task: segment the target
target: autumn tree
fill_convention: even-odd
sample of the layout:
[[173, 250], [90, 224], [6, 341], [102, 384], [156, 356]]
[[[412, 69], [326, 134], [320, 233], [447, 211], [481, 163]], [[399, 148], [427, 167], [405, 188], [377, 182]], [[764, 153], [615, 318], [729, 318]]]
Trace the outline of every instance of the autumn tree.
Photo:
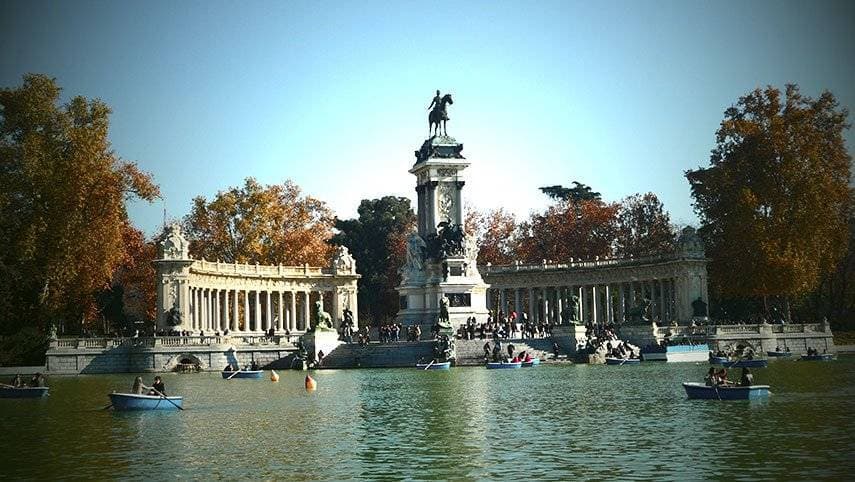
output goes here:
[[716, 145], [711, 154], [709, 167], [686, 172], [702, 227], [700, 232], [707, 244], [707, 254], [713, 259], [710, 268], [712, 288], [724, 298], [746, 296], [761, 298], [768, 308], [768, 297], [781, 297], [788, 312], [788, 300], [813, 290], [823, 275], [832, 271], [846, 250], [847, 230], [848, 188], [851, 158], [844, 144], [843, 131], [848, 128], [847, 111], [840, 108], [831, 92], [824, 92], [816, 99], [802, 96], [797, 86], [788, 84], [784, 93], [771, 86], [763, 90], [758, 89], [740, 98], [736, 106], [727, 109], [716, 135]]
[[125, 255], [123, 230], [127, 222], [126, 201], [137, 198], [151, 201], [160, 194], [149, 174], [140, 171], [135, 164], [121, 160], [111, 148], [108, 136], [110, 108], [102, 102], [78, 96], [60, 106], [60, 89], [55, 80], [43, 75], [25, 75], [21, 87], [0, 89], [0, 247], [0, 334], [13, 332], [25, 325], [35, 325], [42, 334], [50, 324], [60, 324], [67, 331], [77, 331], [83, 321], [92, 318], [98, 310], [94, 294], [107, 286]]
[[472, 209], [467, 209], [465, 227], [468, 234], [475, 236], [479, 249], [477, 262], [481, 267], [489, 263], [495, 265], [504, 265], [511, 264], [515, 260], [518, 247], [518, 227], [515, 216], [501, 208], [492, 210], [482, 212]]
[[225, 191], [220, 191], [210, 202], [201, 196], [194, 198], [192, 210], [184, 219], [184, 228], [190, 243], [189, 252], [195, 258], [224, 261], [231, 263], [300, 265], [327, 266], [333, 249], [327, 242], [333, 234], [334, 215], [324, 202], [313, 197], [303, 194], [299, 186], [289, 180], [281, 184], [264, 186], [252, 178], [247, 178], [242, 187], [232, 187]]
[[675, 244], [676, 234], [670, 223], [670, 217], [664, 206], [655, 194], [647, 193], [643, 195], [635, 194], [622, 200], [618, 209], [616, 221], [615, 255], [619, 257], [640, 257], [672, 252]]
[[339, 232], [330, 240], [333, 244], [346, 246], [355, 258], [358, 271], [362, 276], [358, 283], [360, 317], [378, 323], [394, 317], [398, 310], [399, 303], [396, 288], [401, 279], [397, 271], [404, 263], [406, 254], [406, 236], [415, 229], [416, 217], [410, 205], [410, 199], [403, 197], [386, 196], [381, 198], [361, 201], [356, 219], [336, 220], [335, 227]]
[[605, 203], [599, 200], [582, 200], [577, 202], [569, 201], [560, 201], [549, 207], [543, 213], [533, 213], [528, 220], [519, 225], [519, 246], [516, 254], [523, 262], [538, 263], [544, 260], [556, 262], [566, 262], [572, 258], [589, 260], [598, 257], [608, 257], [612, 255], [612, 246], [616, 231], [616, 216], [619, 206], [614, 203]]

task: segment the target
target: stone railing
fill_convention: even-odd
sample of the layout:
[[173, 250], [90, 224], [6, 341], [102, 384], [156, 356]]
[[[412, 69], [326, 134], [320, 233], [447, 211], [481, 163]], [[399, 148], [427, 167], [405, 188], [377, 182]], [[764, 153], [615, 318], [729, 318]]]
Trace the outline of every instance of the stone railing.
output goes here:
[[278, 266], [214, 262], [203, 260], [195, 260], [191, 268], [192, 271], [203, 274], [228, 275], [271, 277], [314, 277], [334, 274], [332, 268], [311, 267], [307, 264], [302, 266], [290, 266], [276, 265]]
[[[482, 267], [482, 272], [486, 274], [494, 274], [521, 271], [541, 271], [567, 269], [583, 269], [609, 267], [634, 266], [638, 265], [651, 264], [684, 259], [687, 257], [679, 254], [668, 254], [666, 255], [660, 255], [635, 258], [606, 258], [591, 260], [571, 260], [570, 262], [562, 263], [545, 262], [541, 263], [525, 264], [517, 262], [510, 265], [487, 265]], [[702, 258], [690, 258], [693, 259], [704, 259]]]
[[167, 347], [171, 348], [186, 347], [246, 346], [277, 346], [292, 347], [299, 339], [301, 335], [275, 335], [271, 337], [260, 334], [249, 334], [247, 335], [212, 336], [178, 336], [144, 337], [92, 338], [64, 338], [51, 340], [49, 348], [62, 350], [73, 349], [105, 350], [122, 346], [138, 348], [146, 348]]

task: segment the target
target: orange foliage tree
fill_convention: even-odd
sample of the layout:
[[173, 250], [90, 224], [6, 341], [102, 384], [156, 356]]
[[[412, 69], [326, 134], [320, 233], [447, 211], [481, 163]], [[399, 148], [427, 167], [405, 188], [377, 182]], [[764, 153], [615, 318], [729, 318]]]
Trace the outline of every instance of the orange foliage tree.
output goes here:
[[192, 210], [184, 219], [184, 228], [190, 243], [189, 251], [192, 257], [233, 263], [300, 265], [326, 266], [329, 262], [333, 247], [327, 242], [333, 234], [334, 215], [323, 201], [303, 194], [301, 188], [290, 180], [278, 185], [263, 186], [252, 178], [247, 178], [242, 187], [235, 187], [219, 192], [210, 202], [201, 196], [194, 198]]
[[726, 110], [711, 154], [709, 167], [686, 172], [702, 225], [700, 231], [707, 243], [707, 255], [711, 257], [710, 277], [713, 290], [724, 298], [751, 297], [762, 299], [767, 310], [770, 295], [782, 299], [785, 312], [789, 309], [788, 300], [813, 290], [823, 275], [831, 272], [846, 251], [851, 158], [845, 146], [843, 131], [849, 127], [846, 110], [840, 108], [832, 93], [825, 92], [817, 99], [802, 96], [796, 85], [788, 85], [784, 93], [773, 87], [755, 90], [739, 99], [737, 105]]
[[518, 226], [514, 216], [502, 208], [498, 208], [483, 213], [474, 209], [467, 209], [465, 227], [467, 234], [475, 236], [479, 247], [478, 264], [482, 267], [488, 263], [495, 265], [504, 265], [511, 264], [516, 258], [518, 247]]
[[621, 201], [617, 214], [616, 225], [615, 255], [619, 257], [640, 257], [672, 252], [676, 241], [676, 233], [670, 223], [670, 216], [656, 195], [650, 192], [643, 195], [637, 194], [628, 197]]
[[572, 259], [591, 259], [611, 256], [613, 243], [616, 235], [616, 215], [620, 205], [613, 203], [607, 203], [597, 200], [559, 201], [549, 207], [542, 213], [535, 213], [519, 226], [519, 244], [517, 255], [521, 261], [528, 263], [538, 263], [543, 261], [564, 262]]
[[123, 235], [127, 222], [126, 201], [133, 198], [152, 200], [160, 194], [149, 174], [140, 171], [135, 164], [123, 161], [112, 151], [108, 137], [110, 108], [101, 101], [74, 96], [66, 105], [59, 106], [60, 89], [54, 79], [41, 75], [24, 75], [23, 86], [0, 90], [0, 247], [0, 332], [13, 332], [25, 325], [37, 325], [43, 334], [48, 325], [59, 325], [63, 331], [77, 331], [84, 320], [97, 317], [95, 293], [107, 287], [126, 254]]

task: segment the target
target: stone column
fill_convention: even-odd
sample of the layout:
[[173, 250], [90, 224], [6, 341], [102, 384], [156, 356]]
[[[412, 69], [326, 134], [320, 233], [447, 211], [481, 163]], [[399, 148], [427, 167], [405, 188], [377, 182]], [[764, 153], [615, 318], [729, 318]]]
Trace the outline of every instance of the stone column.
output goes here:
[[243, 333], [246, 333], [250, 331], [250, 325], [251, 317], [249, 301], [250, 294], [249, 290], [244, 290], [244, 326], [242, 330]]
[[310, 324], [310, 291], [303, 291], [304, 296], [303, 297], [303, 329], [308, 331]]
[[272, 298], [272, 291], [268, 289], [266, 292], [266, 324], [264, 328], [268, 330], [275, 325], [273, 323]]
[[[463, 200], [462, 190], [465, 184], [465, 181], [457, 181], [455, 184], [457, 189], [456, 190], [455, 202], [456, 214], [457, 219], [456, 224], [464, 225]], [[507, 308], [504, 306], [503, 310]]]
[[528, 296], [529, 300], [528, 307], [528, 316], [531, 321], [536, 321], [536, 311], [535, 306], [534, 289], [532, 288], [528, 288]]
[[607, 324], [613, 323], [613, 306], [611, 294], [610, 285], [606, 284], [604, 287], [604, 296], [606, 304], [605, 309], [605, 319]]
[[542, 302], [543, 322], [546, 323], [549, 321], [549, 310], [550, 308], [548, 298], [548, 287], [541, 288], [542, 298]]
[[504, 288], [503, 288], [499, 290], [500, 307], [498, 308], [501, 310], [507, 315], [510, 310], [508, 310], [506, 295], [506, 292]]
[[563, 322], [561, 317], [563, 310], [563, 303], [564, 305], [563, 294], [564, 290], [562, 286], [561, 288], [556, 288], [557, 292], [556, 301], [556, 318], [555, 322], [558, 324]]
[[211, 328], [212, 332], [218, 331], [220, 318], [219, 317], [219, 312], [220, 310], [218, 296], [219, 290], [215, 289], [211, 289], [211, 298], [212, 316], [211, 315], [212, 322], [212, 326]]
[[232, 316], [231, 320], [230, 331], [235, 332], [239, 332], [239, 318], [238, 297], [238, 293], [237, 289], [231, 290], [233, 298], [232, 311]]
[[289, 332], [294, 333], [297, 329], [297, 319], [296, 296], [296, 291], [290, 291], [290, 299], [289, 322]]
[[522, 305], [520, 293], [520, 289], [518, 288], [514, 288], [514, 305], [518, 318], [521, 313], [522, 309]]
[[591, 290], [592, 303], [591, 304], [592, 308], [591, 309], [592, 322], [595, 324], [600, 324], [602, 320], [601, 319], [601, 310], [598, 305], [600, 300], [597, 285], [592, 285]]
[[624, 283], [620, 283], [619, 285], [618, 302], [619, 300], [618, 311], [617, 315], [618, 317], [618, 321], [623, 322], [625, 321], [625, 308], [626, 296]]
[[276, 330], [280, 331], [285, 329], [285, 319], [283, 318], [285, 310], [283, 308], [284, 303], [285, 299], [285, 292], [279, 289], [279, 306], [276, 310], [279, 316], [276, 323]]
[[580, 320], [584, 323], [591, 320], [587, 319], [590, 317], [588, 302], [587, 290], [585, 286], [579, 286], [580, 297]]

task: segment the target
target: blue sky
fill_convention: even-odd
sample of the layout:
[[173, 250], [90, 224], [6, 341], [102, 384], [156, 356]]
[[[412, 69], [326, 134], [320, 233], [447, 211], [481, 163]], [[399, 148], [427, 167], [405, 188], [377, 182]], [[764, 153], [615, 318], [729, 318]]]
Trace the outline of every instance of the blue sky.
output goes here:
[[[359, 200], [390, 194], [414, 197], [414, 179], [406, 172], [414, 160], [413, 153], [427, 135], [427, 106], [435, 90], [454, 93], [448, 132], [466, 145], [463, 152], [472, 163], [466, 188], [468, 202], [481, 209], [504, 207], [521, 216], [548, 203], [536, 187], [580, 180], [614, 201], [637, 192], [656, 192], [677, 223], [696, 222], [683, 171], [706, 164], [723, 111], [751, 88], [795, 82], [810, 96], [830, 89], [850, 111], [855, 104], [855, 2], [634, 2], [220, 2], [5, 2], [0, 6], [0, 87], [17, 86], [25, 72], [45, 73], [57, 78], [66, 96], [100, 97], [113, 108], [110, 138], [117, 153], [153, 174], [164, 195], [164, 202], [131, 205], [132, 220], [150, 235], [161, 225], [163, 208], [172, 218], [185, 216], [195, 195], [211, 196], [252, 176], [267, 184], [292, 179], [309, 193], [328, 202], [340, 217], [354, 217]], [[851, 153], [854, 139], [850, 130], [846, 139]]]

